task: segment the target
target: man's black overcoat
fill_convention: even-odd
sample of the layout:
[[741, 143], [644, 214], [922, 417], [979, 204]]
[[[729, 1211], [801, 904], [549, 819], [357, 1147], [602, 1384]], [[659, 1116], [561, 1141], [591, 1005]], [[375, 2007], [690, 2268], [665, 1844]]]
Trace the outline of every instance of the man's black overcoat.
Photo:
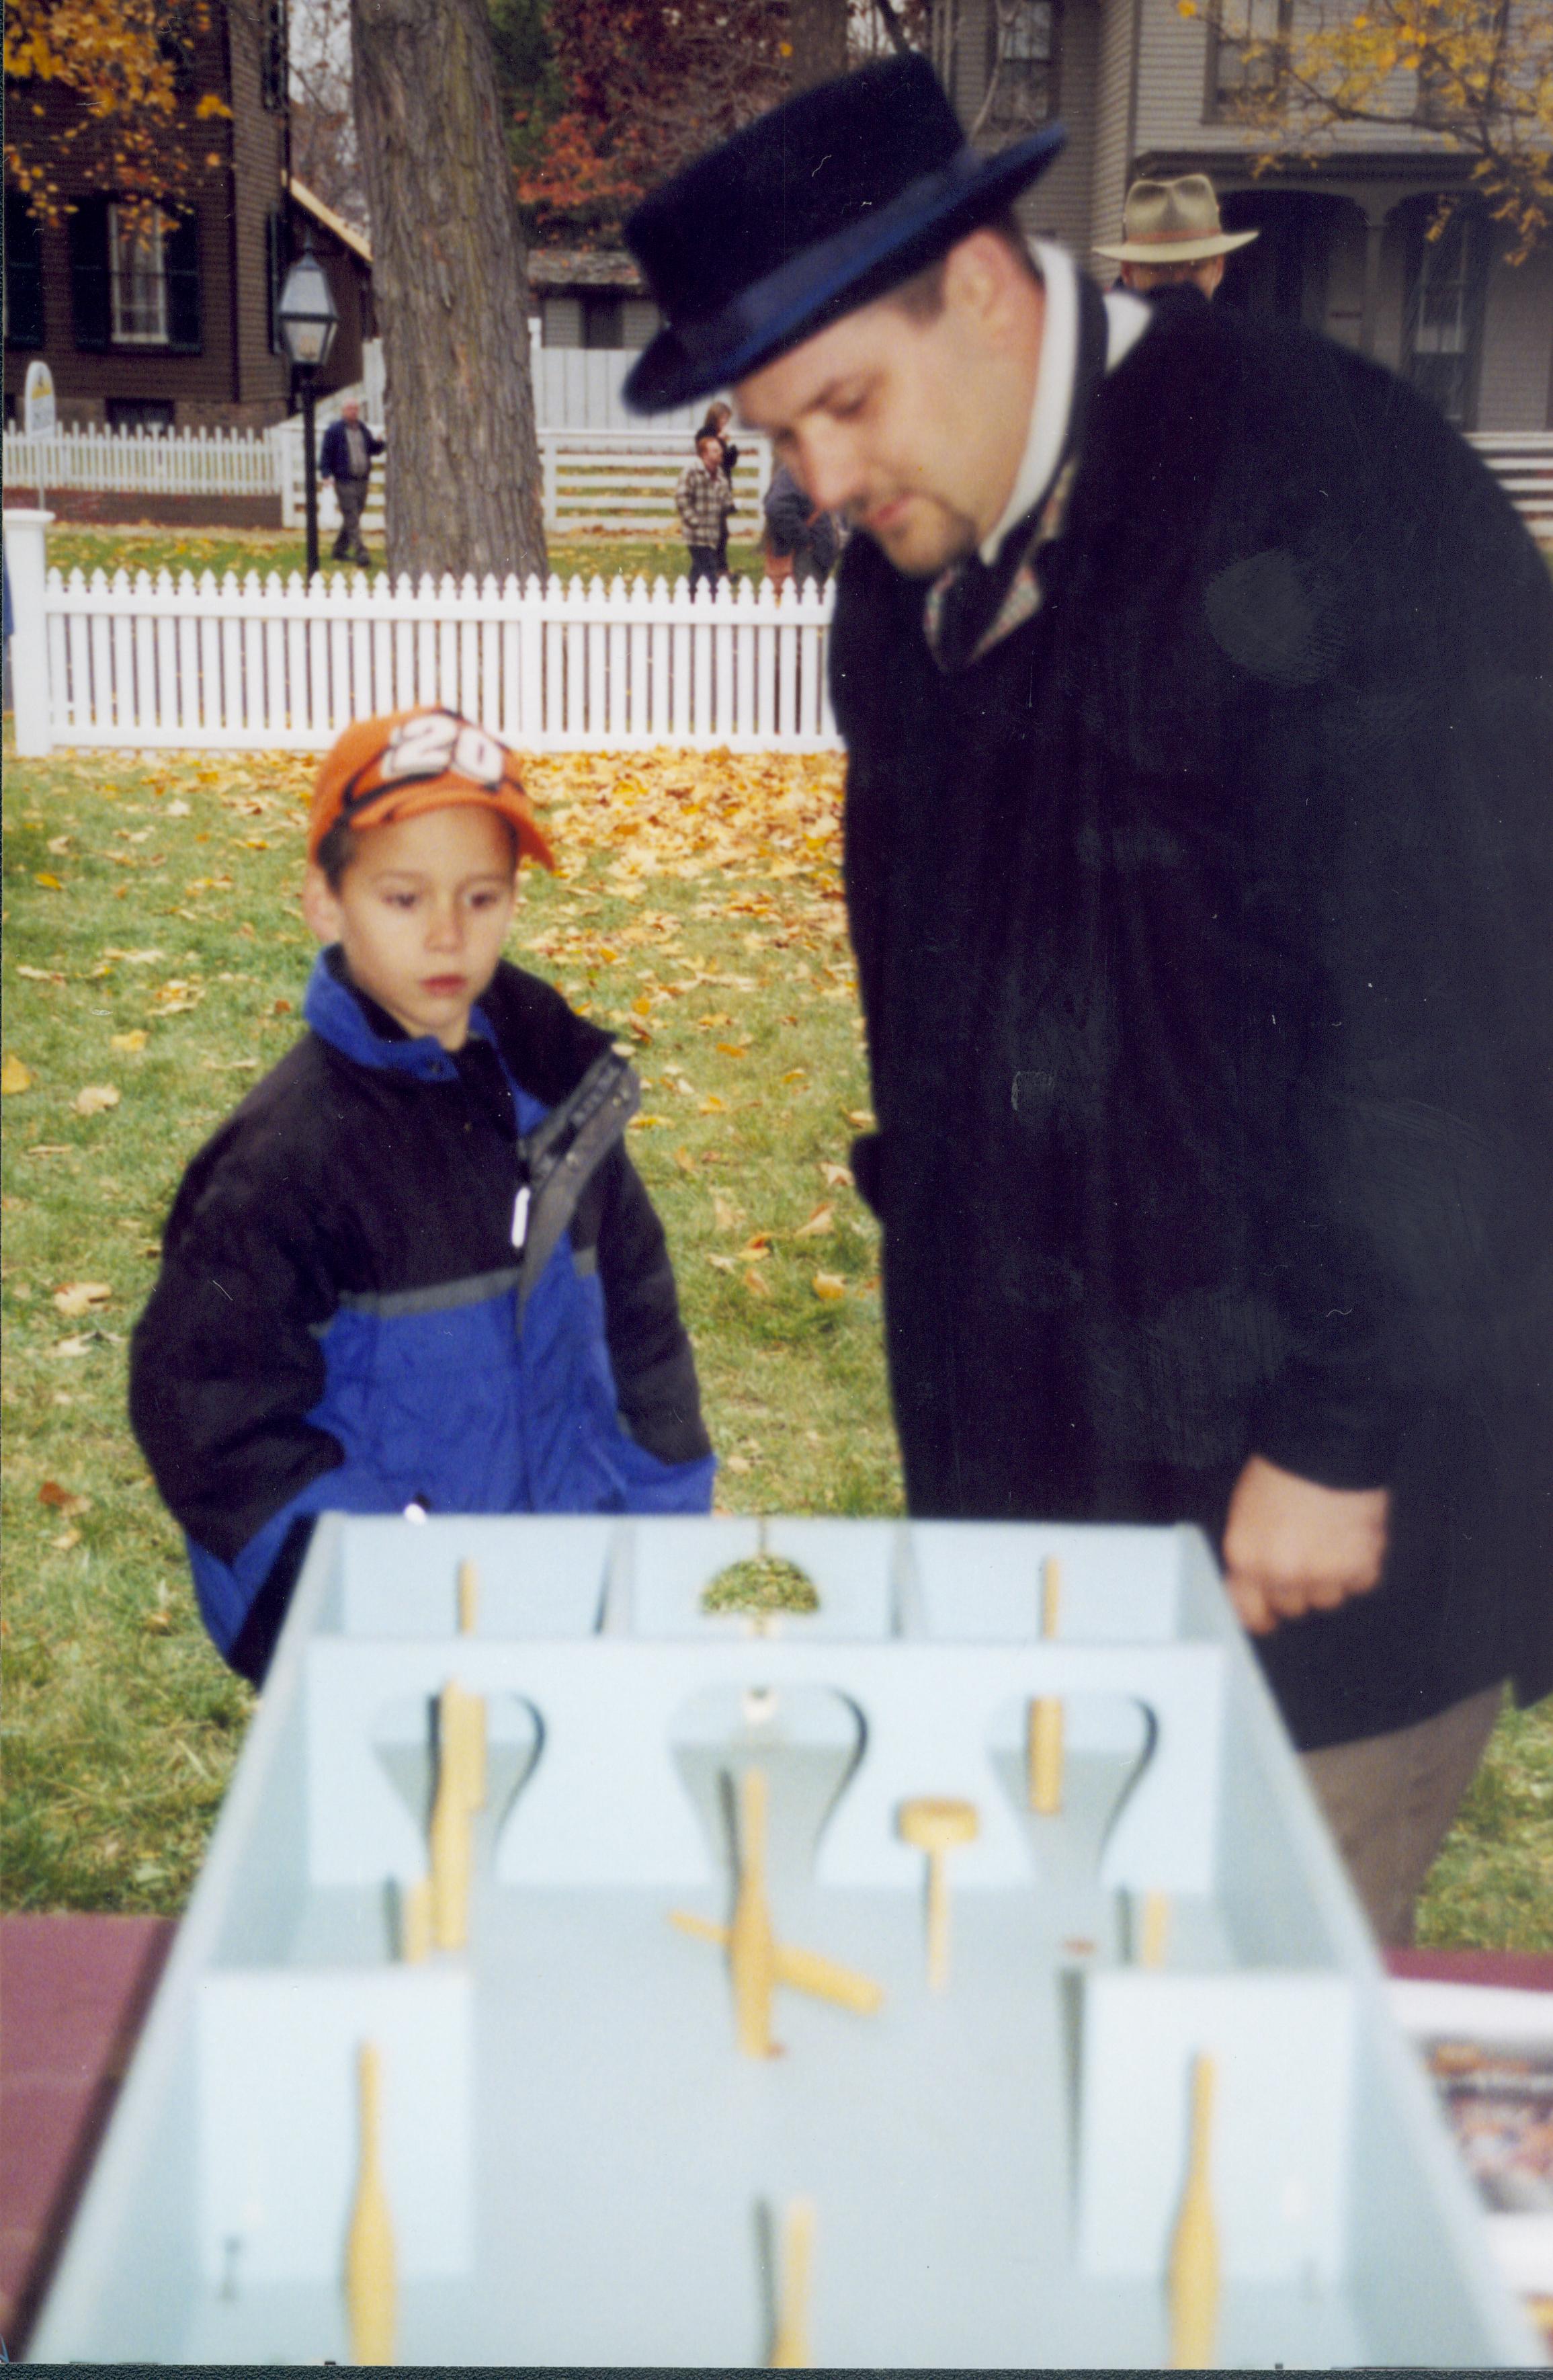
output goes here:
[[923, 638], [923, 593], [859, 536], [845, 556], [832, 642], [833, 700], [849, 748], [845, 861], [880, 1135], [859, 1149], [859, 1181], [883, 1219], [887, 1349], [911, 1509], [922, 1514], [1221, 1522], [1231, 1485], [1250, 1452], [1327, 1485], [1393, 1490], [1391, 1552], [1375, 1594], [1276, 1631], [1263, 1655], [1296, 1740], [1307, 1749], [1406, 1726], [1512, 1672], [1525, 1695], [1553, 1683], [1553, 1427], [1547, 1364], [1553, 1287], [1553, 582], [1509, 504], [1468, 446], [1398, 379], [1323, 340], [1193, 301], [1169, 304], [1094, 397], [1063, 533], [1039, 557], [1043, 609], [967, 670], [941, 673]]

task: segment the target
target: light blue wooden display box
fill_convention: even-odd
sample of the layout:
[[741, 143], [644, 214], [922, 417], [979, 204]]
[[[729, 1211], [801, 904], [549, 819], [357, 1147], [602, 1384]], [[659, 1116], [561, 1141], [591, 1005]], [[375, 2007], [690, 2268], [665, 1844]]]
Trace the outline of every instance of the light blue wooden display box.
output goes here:
[[[700, 1611], [703, 1585], [758, 1542], [753, 1521], [330, 1520], [320, 1525], [232, 1790], [31, 2350], [35, 2359], [275, 2363], [349, 2357], [340, 2274], [357, 2160], [356, 2058], [364, 2039], [381, 2049], [386, 2176], [399, 2271], [398, 2360], [439, 2364], [763, 2364], [771, 2344], [773, 2216], [800, 2192], [818, 2207], [810, 2348], [830, 2366], [1151, 2366], [1169, 2351], [1163, 2272], [1184, 2172], [1189, 2070], [1199, 2051], [1218, 2060], [1212, 2171], [1225, 2277], [1219, 2353], [1227, 2367], [1531, 2363], [1538, 2350], [1491, 2265], [1483, 2224], [1413, 2057], [1389, 2019], [1377, 1955], [1202, 1542], [1192, 1531], [777, 1520], [767, 1541], [814, 1578], [820, 1610], [761, 1622]], [[888, 1997], [873, 2018], [781, 1991], [773, 2060], [737, 2056], [724, 1959], [666, 1923], [671, 1907], [728, 1917], [733, 1779], [751, 1761], [770, 1779], [772, 1906], [778, 1935], [876, 1976]], [[394, 1957], [397, 1890], [425, 1873], [434, 1699], [450, 1679], [488, 1699], [491, 1802], [479, 1827], [470, 1950], [407, 1966]], [[973, 1800], [980, 1837], [952, 1859], [952, 1974], [942, 1996], [925, 1983], [922, 1861], [896, 1835], [899, 1803], [925, 1792]], [[1062, 1698], [1068, 1747], [1063, 1815], [1037, 1819], [1024, 1807], [1024, 1715], [1036, 1694]], [[1141, 1898], [1171, 1896], [1165, 1963], [1138, 1963]], [[455, 1633], [455, 1569], [469, 1558], [481, 1578], [478, 1630]], [[1038, 1640], [1041, 1564], [1062, 1565], [1061, 1636]]]

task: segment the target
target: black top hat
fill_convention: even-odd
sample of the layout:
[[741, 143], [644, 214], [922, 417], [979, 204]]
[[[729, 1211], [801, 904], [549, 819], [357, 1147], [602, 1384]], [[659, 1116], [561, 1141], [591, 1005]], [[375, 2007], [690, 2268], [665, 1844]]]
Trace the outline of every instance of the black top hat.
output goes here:
[[755, 122], [643, 201], [625, 224], [626, 237], [668, 322], [631, 370], [624, 387], [626, 403], [641, 414], [664, 410], [726, 385], [805, 339], [827, 322], [895, 286], [1005, 206], [1044, 170], [1066, 139], [1056, 123], [985, 159], [970, 149], [931, 67], [916, 55], [892, 59], [804, 92]]

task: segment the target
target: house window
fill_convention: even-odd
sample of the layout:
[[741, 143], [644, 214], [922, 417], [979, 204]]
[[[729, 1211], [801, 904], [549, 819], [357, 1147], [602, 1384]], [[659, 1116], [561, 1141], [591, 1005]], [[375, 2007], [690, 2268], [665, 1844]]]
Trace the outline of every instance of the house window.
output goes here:
[[1449, 420], [1462, 430], [1473, 428], [1475, 417], [1477, 364], [1486, 268], [1486, 247], [1481, 224], [1467, 208], [1458, 207], [1437, 240], [1427, 238], [1427, 214], [1417, 225], [1408, 287], [1407, 325], [1408, 372], [1413, 385], [1431, 399]]
[[1252, 104], [1276, 92], [1282, 77], [1283, 49], [1290, 25], [1292, 0], [1221, 0], [1209, 20], [1207, 118], [1232, 115], [1239, 107]]
[[542, 344], [547, 348], [579, 347], [584, 345], [582, 303], [576, 298], [546, 295], [541, 301]]
[[1056, 113], [1057, 30], [1056, 0], [996, 0], [988, 18], [988, 128], [1013, 136], [1046, 122]]
[[607, 293], [588, 293], [583, 299], [583, 344], [587, 348], [618, 350], [624, 346], [623, 304], [619, 296]]
[[165, 219], [158, 210], [144, 211], [114, 202], [108, 209], [108, 225], [112, 338], [115, 345], [165, 346], [168, 342], [166, 267], [164, 254]]
[[176, 216], [94, 193], [72, 201], [67, 212], [74, 339], [79, 350], [105, 351], [115, 346], [163, 347], [176, 353], [199, 353], [202, 335], [200, 218], [195, 213]]
[[4, 227], [6, 280], [5, 344], [11, 348], [37, 350], [44, 346], [44, 327], [42, 241], [38, 219], [19, 190], [6, 190]]

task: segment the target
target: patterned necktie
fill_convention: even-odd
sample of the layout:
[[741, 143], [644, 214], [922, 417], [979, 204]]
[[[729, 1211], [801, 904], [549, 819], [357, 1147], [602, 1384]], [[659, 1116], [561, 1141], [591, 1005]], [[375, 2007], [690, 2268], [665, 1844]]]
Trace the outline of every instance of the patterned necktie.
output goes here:
[[1078, 348], [1067, 431], [1055, 476], [1036, 506], [1008, 534], [991, 565], [974, 553], [944, 573], [929, 589], [924, 609], [924, 635], [939, 668], [949, 675], [967, 669], [1039, 610], [1045, 598], [1036, 562], [1042, 549], [1062, 534], [1078, 467], [1080, 446], [1093, 392], [1104, 374], [1109, 329], [1103, 301], [1092, 284], [1080, 275]]

